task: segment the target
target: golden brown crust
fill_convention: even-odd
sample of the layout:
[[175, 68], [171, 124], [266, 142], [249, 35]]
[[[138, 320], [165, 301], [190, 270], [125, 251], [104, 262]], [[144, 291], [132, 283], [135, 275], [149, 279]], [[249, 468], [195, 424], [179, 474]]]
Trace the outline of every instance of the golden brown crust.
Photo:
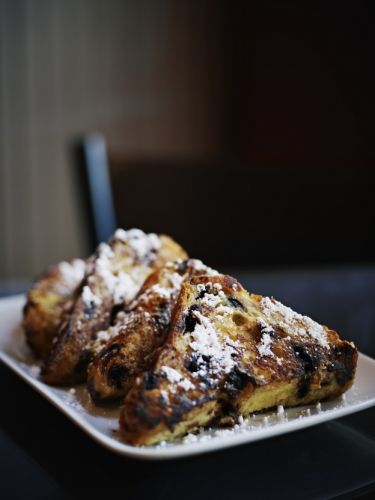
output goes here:
[[60, 325], [69, 312], [73, 304], [74, 299], [85, 272], [85, 262], [78, 258], [70, 263], [66, 262], [62, 262], [58, 265], [52, 266], [38, 279], [28, 293], [26, 302], [23, 313], [23, 325], [27, 341], [36, 356], [45, 359], [50, 351], [53, 339], [56, 337]]
[[88, 368], [88, 387], [91, 395], [96, 402], [122, 397], [132, 385], [136, 376], [141, 372], [149, 368], [155, 356], [155, 350], [164, 343], [166, 334], [170, 325], [171, 314], [183, 281], [193, 275], [218, 273], [203, 265], [201, 261], [191, 259], [171, 263], [153, 272], [145, 282], [138, 296], [126, 314], [120, 315], [119, 321], [104, 336], [105, 344], [103, 348], [98, 347], [98, 353]]
[[339, 339], [337, 333], [293, 312], [273, 299], [248, 294], [233, 278], [223, 275], [215, 277], [197, 277], [183, 284], [175, 309], [171, 327], [166, 344], [157, 357], [151, 370], [138, 378], [134, 386], [127, 394], [120, 418], [120, 426], [124, 440], [136, 445], [148, 445], [180, 437], [185, 434], [224, 418], [241, 415], [246, 416], [252, 412], [280, 405], [291, 406], [305, 404], [341, 394], [350, 387], [353, 382], [357, 360], [357, 352], [353, 344]]
[[124, 231], [118, 230], [108, 244], [102, 243], [95, 254], [89, 261], [87, 273], [81, 291], [74, 304], [70, 318], [60, 328], [57, 340], [54, 344], [42, 371], [42, 377], [45, 382], [51, 384], [64, 384], [77, 382], [85, 379], [87, 366], [92, 356], [91, 347], [97, 336], [98, 332], [107, 330], [110, 326], [113, 308], [117, 303], [121, 306], [128, 304], [138, 292], [143, 282], [156, 267], [162, 265], [173, 256], [177, 259], [186, 257], [184, 250], [170, 238], [164, 235], [159, 238], [153, 234], [147, 235], [141, 231], [137, 230]]

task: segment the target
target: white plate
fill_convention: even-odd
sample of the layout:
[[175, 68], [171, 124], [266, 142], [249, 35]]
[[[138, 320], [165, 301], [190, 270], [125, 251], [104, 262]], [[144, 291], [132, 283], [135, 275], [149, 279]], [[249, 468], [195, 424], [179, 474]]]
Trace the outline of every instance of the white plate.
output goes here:
[[342, 398], [317, 405], [293, 408], [260, 414], [250, 418], [236, 429], [228, 431], [207, 431], [196, 437], [192, 436], [187, 442], [178, 442], [162, 446], [137, 448], [123, 443], [118, 437], [118, 409], [101, 408], [93, 405], [84, 386], [73, 389], [51, 387], [38, 380], [38, 368], [26, 344], [20, 324], [23, 305], [25, 301], [24, 295], [0, 300], [0, 359], [24, 380], [58, 408], [98, 443], [117, 453], [141, 459], [164, 459], [198, 454], [242, 444], [301, 429], [362, 410], [375, 405], [375, 360], [360, 353], [355, 385]]

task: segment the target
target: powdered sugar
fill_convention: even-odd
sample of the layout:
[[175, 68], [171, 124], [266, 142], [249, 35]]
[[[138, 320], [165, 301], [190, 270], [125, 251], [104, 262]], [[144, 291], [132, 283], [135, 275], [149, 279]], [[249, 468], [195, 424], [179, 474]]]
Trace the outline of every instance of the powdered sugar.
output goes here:
[[272, 339], [272, 338], [268, 333], [264, 333], [262, 336], [260, 345], [258, 345], [258, 351], [261, 356], [273, 356], [273, 353], [271, 349]]
[[82, 295], [82, 299], [86, 307], [92, 307], [97, 306], [102, 304], [102, 300], [96, 295], [92, 292], [91, 288], [87, 285], [83, 287]]
[[117, 272], [115, 262], [114, 263], [115, 254], [109, 245], [105, 243], [101, 243], [98, 248], [98, 256], [95, 262], [95, 269], [103, 284], [105, 286], [112, 297], [115, 304], [128, 303], [133, 299], [138, 292], [141, 284], [137, 278], [136, 273], [137, 269], [135, 266], [131, 273], [127, 273], [122, 271]]
[[221, 304], [216, 307], [215, 311], [217, 314], [225, 316], [230, 314], [233, 312], [231, 308], [223, 304]]
[[[234, 361], [232, 355], [237, 353], [237, 345], [234, 341], [221, 339], [210, 321], [198, 311], [193, 311], [194, 315], [199, 321], [191, 334], [192, 341], [190, 343], [191, 348], [199, 353], [198, 362], [204, 355], [210, 359], [210, 368], [213, 373], [229, 373], [234, 365]], [[196, 374], [203, 376], [206, 375], [206, 369], [202, 367]], [[201, 366], [205, 366], [202, 362]]]
[[41, 370], [41, 367], [35, 364], [33, 364], [29, 366], [29, 372], [33, 377], [38, 378], [40, 374]]
[[257, 347], [259, 354], [263, 357], [269, 356], [276, 357], [271, 349], [272, 341], [272, 336], [274, 332], [272, 328], [268, 325], [261, 319], [259, 318], [258, 323], [260, 327], [261, 335], [260, 343]]
[[209, 267], [204, 264], [201, 260], [197, 259], [190, 259], [190, 262], [193, 269], [197, 272], [202, 272], [202, 274], [213, 275], [215, 275], [220, 274], [216, 270]]
[[125, 242], [127, 241], [127, 232], [123, 229], [119, 228], [115, 231], [114, 235], [114, 239], [116, 239], [120, 241]]
[[[199, 304], [209, 308], [214, 309], [217, 314], [227, 315], [232, 313], [232, 309], [226, 305], [226, 296], [222, 289], [221, 285], [218, 283], [213, 284], [209, 282], [206, 284], [198, 284], [197, 287], [198, 293], [204, 295], [198, 299]], [[210, 293], [215, 292], [217, 293]]]
[[186, 276], [184, 275], [180, 276], [177, 272], [173, 272], [169, 277], [173, 290], [177, 291], [178, 290], [180, 289], [182, 283]]
[[161, 368], [161, 372], [165, 375], [170, 382], [174, 383], [178, 382], [181, 378], [181, 376], [179, 372], [173, 368], [172, 368], [168, 366], [162, 366]]
[[181, 375], [178, 371], [171, 367], [164, 365], [161, 368], [161, 373], [165, 375], [168, 381], [172, 383], [172, 384], [176, 384], [180, 387], [186, 390], [194, 389], [194, 385], [186, 378]]
[[127, 304], [131, 302], [139, 291], [139, 283], [129, 274], [122, 272], [120, 272], [116, 278], [113, 293], [114, 304], [121, 304], [123, 301]]
[[179, 381], [178, 385], [183, 388], [183, 389], [187, 391], [188, 390], [194, 389], [195, 387], [187, 378], [183, 378], [183, 379]]
[[[158, 282], [148, 288], [136, 299], [135, 303], [131, 305], [132, 309], [143, 302], [148, 303], [150, 296], [157, 299], [158, 298], [167, 301], [173, 300], [179, 292], [182, 284], [185, 279], [196, 272], [196, 261], [192, 259], [187, 262], [186, 272], [182, 275], [177, 272], [176, 271], [181, 263], [180, 261], [167, 264], [159, 273], [158, 278]], [[210, 268], [207, 268], [201, 261], [197, 261], [200, 263], [198, 268], [209, 272]]]
[[146, 234], [142, 230], [138, 229], [132, 229], [125, 231], [122, 229], [117, 229], [114, 235], [114, 238], [124, 243], [127, 243], [135, 253], [137, 259], [142, 260], [149, 256], [151, 252], [154, 252], [160, 248], [161, 244], [160, 238], [156, 234], [152, 233]]
[[275, 300], [268, 297], [263, 297], [260, 303], [261, 308], [267, 319], [272, 323], [278, 323], [291, 337], [298, 336], [303, 337], [310, 336], [320, 343], [324, 348], [329, 348], [329, 346], [324, 328], [310, 318], [297, 313], [288, 307]]
[[148, 294], [155, 294], [164, 299], [169, 300], [174, 290], [174, 288], [170, 288], [168, 289], [163, 287], [158, 284], [155, 284], [147, 290]]
[[99, 331], [96, 335], [95, 341], [92, 344], [88, 346], [93, 354], [98, 354], [102, 349], [102, 348], [106, 347], [108, 343], [114, 336], [118, 334], [118, 330], [116, 326], [112, 326], [114, 327], [110, 327], [106, 330], [103, 330]]
[[97, 258], [95, 262], [95, 269], [98, 276], [102, 279], [103, 283], [109, 291], [113, 293], [115, 289], [117, 281], [116, 277], [112, 271], [111, 273], [111, 260], [115, 257], [114, 253], [108, 244], [104, 243], [101, 243], [98, 248], [97, 253]]
[[167, 391], [163, 390], [162, 391], [161, 389], [160, 394], [163, 400], [166, 404], [169, 404], [169, 396]]
[[99, 331], [96, 335], [96, 341], [101, 342], [99, 343], [104, 343], [108, 342], [111, 338], [111, 328], [107, 330], [105, 330]]
[[[219, 305], [222, 301], [223, 297], [218, 294], [219, 295], [209, 294], [211, 293], [207, 293], [199, 300], [201, 304], [206, 306], [209, 307], [214, 308]], [[224, 293], [222, 291], [221, 294], [225, 297]]]
[[85, 272], [85, 266], [86, 268], [85, 262], [81, 259], [74, 259], [71, 263], [63, 261], [58, 266], [59, 271], [63, 277], [64, 283], [68, 286], [74, 287], [81, 282], [84, 276]]

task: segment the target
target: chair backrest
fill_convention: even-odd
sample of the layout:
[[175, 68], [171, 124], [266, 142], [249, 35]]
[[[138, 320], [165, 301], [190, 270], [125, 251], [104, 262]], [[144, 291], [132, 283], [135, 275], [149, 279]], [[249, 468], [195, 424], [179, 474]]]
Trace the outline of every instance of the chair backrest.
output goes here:
[[[213, 265], [239, 266], [300, 265], [329, 263], [374, 261], [375, 251], [372, 235], [375, 217], [373, 190], [375, 184], [373, 171], [368, 169], [308, 168], [260, 167], [227, 163], [223, 164], [208, 164], [177, 160], [117, 160], [109, 165], [116, 219], [120, 227], [140, 227], [146, 231], [164, 232], [171, 235], [185, 247], [191, 256], [198, 257]], [[103, 147], [86, 140], [86, 146], [97, 152], [86, 156], [94, 217], [99, 228], [96, 233], [104, 235], [115, 223], [111, 208], [106, 210], [103, 205], [106, 199], [111, 207], [107, 177], [102, 175], [103, 168], [108, 167]], [[100, 195], [94, 195], [98, 188], [104, 192]], [[102, 165], [102, 169], [98, 168], [99, 159]]]
[[83, 137], [75, 146], [75, 167], [78, 172], [78, 177], [81, 187], [81, 194], [84, 200], [83, 207], [85, 211], [85, 217], [87, 221], [87, 232], [90, 246], [90, 250], [94, 249], [99, 242], [107, 240], [114, 231], [117, 226], [115, 211], [113, 201], [113, 194], [109, 168], [106, 142], [103, 136], [97, 133], [92, 133]]

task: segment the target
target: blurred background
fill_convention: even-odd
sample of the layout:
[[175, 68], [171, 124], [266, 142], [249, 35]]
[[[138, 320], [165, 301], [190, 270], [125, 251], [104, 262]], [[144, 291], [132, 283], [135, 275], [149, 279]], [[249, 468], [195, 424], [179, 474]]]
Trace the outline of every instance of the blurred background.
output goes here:
[[374, 150], [375, 83], [373, 14], [370, 2], [216, 1], [153, 0], [0, 0], [0, 228], [0, 279], [4, 286], [21, 286], [51, 263], [91, 253], [97, 239], [87, 178], [81, 173], [88, 163], [81, 150], [89, 133], [97, 132], [106, 141], [112, 197], [117, 225], [170, 233], [185, 246], [189, 254], [221, 268], [246, 267], [256, 269], [313, 266], [367, 264], [374, 261]]

